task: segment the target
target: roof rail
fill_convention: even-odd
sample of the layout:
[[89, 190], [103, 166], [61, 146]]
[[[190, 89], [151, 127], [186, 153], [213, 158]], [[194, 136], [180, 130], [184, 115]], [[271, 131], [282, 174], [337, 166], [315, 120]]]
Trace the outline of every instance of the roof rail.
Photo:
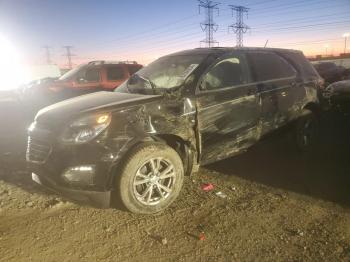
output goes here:
[[108, 64], [138, 64], [137, 61], [128, 61], [130, 60], [122, 61], [109, 61], [101, 60], [97, 60], [95, 61], [91, 61], [87, 64], [91, 65], [95, 65]]

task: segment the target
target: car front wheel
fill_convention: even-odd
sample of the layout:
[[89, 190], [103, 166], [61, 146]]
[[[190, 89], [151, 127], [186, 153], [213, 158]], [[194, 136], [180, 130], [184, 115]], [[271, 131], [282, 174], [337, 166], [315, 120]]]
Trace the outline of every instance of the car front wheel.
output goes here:
[[183, 166], [181, 158], [175, 150], [168, 146], [160, 143], [146, 143], [137, 146], [128, 156], [121, 170], [121, 173], [117, 175], [115, 192], [118, 198], [127, 209], [134, 213], [149, 214], [156, 213], [163, 210], [171, 204], [178, 196], [182, 187], [184, 174]]

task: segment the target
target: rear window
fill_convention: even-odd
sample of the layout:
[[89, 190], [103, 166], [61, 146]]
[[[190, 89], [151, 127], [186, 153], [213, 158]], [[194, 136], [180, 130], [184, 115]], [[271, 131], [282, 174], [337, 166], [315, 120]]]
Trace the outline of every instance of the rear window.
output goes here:
[[124, 72], [122, 67], [120, 66], [110, 66], [108, 67], [107, 68], [107, 80], [110, 81], [123, 80], [124, 78]]
[[252, 72], [256, 81], [264, 81], [289, 77], [293, 77], [296, 73], [292, 66], [290, 65], [283, 59], [277, 55], [272, 53], [250, 53], [247, 54], [250, 64]]
[[308, 79], [312, 78], [319, 77], [318, 73], [312, 65], [305, 57], [302, 53], [298, 53], [286, 52], [282, 54], [280, 54], [293, 64], [300, 74], [303, 79]]

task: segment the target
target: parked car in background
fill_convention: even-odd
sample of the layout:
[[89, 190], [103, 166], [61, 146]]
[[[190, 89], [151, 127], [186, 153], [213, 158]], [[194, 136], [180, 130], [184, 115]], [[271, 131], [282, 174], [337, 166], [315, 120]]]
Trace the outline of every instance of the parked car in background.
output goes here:
[[93, 61], [86, 64], [83, 64], [69, 71], [56, 80], [28, 86], [27, 94], [30, 93], [40, 93], [39, 95], [43, 97], [47, 105], [73, 97], [89, 93], [101, 91], [112, 91], [125, 81], [132, 75], [143, 67], [136, 62], [130, 62], [128, 61], [124, 62], [102, 61]]
[[342, 66], [339, 66], [332, 62], [320, 62], [316, 64], [313, 65], [318, 72], [322, 78], [324, 78], [326, 85], [339, 81], [349, 78], [350, 78], [350, 70]]
[[292, 50], [261, 48], [204, 48], [179, 52], [161, 58], [140, 70], [113, 93], [103, 92], [82, 96], [53, 105], [43, 109], [39, 112], [29, 130], [27, 157], [33, 180], [66, 196], [78, 200], [87, 200], [104, 207], [110, 206], [111, 197], [121, 202], [131, 212], [148, 214], [158, 212], [170, 205], [177, 197], [182, 187], [184, 176], [195, 172], [200, 165], [204, 165], [239, 154], [273, 131], [285, 126], [292, 127], [299, 150], [310, 150], [315, 142], [319, 105], [317, 93], [322, 80], [318, 74], [301, 52]]
[[349, 80], [345, 80], [336, 82], [331, 84], [325, 89], [324, 96], [330, 107], [331, 108], [341, 112], [349, 116], [350, 112], [350, 78]]
[[124, 62], [102, 61], [93, 61], [86, 64], [81, 65], [71, 70], [58, 79], [50, 88], [54, 90], [58, 90], [62, 88], [67, 88], [83, 90], [94, 89], [98, 88], [101, 90], [112, 91], [126, 80], [132, 75], [136, 72], [142, 68], [142, 66], [136, 62], [130, 62], [128, 61]]

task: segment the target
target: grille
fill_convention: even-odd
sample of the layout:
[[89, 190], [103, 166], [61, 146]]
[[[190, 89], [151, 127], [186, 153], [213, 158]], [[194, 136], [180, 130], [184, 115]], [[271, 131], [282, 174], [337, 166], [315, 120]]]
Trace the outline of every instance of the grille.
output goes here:
[[31, 137], [28, 138], [28, 143], [26, 155], [27, 161], [35, 163], [45, 163], [49, 156], [51, 152], [51, 146], [48, 142]]

